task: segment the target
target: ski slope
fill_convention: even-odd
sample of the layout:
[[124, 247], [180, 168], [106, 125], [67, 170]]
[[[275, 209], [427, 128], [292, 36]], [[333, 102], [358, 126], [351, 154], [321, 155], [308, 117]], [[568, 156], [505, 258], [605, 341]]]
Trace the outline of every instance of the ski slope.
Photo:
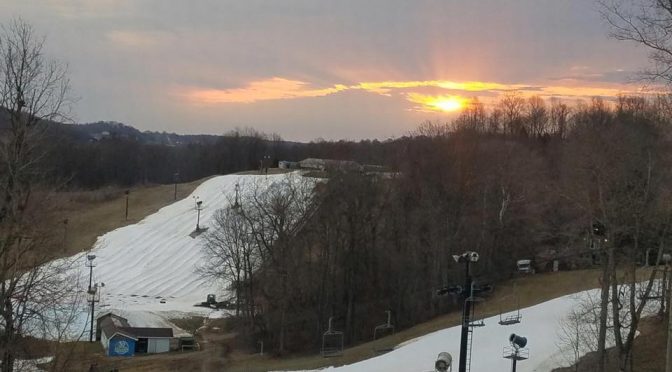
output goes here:
[[74, 266], [79, 272], [80, 282], [84, 288], [88, 285], [89, 271], [85, 266], [87, 253], [96, 255], [93, 277], [94, 283], [103, 283], [100, 302], [97, 306], [101, 313], [111, 311], [127, 317], [132, 325], [144, 326], [161, 325], [160, 318], [167, 319], [190, 315], [223, 316], [222, 312], [193, 305], [205, 301], [208, 293], [222, 294], [225, 283], [208, 281], [199, 276], [198, 268], [204, 261], [201, 245], [201, 236], [189, 236], [196, 228], [197, 212], [195, 205], [196, 197], [203, 202], [200, 217], [200, 228], [209, 227], [217, 210], [228, 207], [234, 198], [236, 183], [240, 184], [241, 199], [253, 187], [262, 190], [274, 187], [284, 187], [288, 176], [294, 179], [303, 178], [295, 174], [263, 176], [243, 175], [230, 175], [215, 177], [204, 182], [188, 197], [165, 207], [135, 224], [116, 229], [99, 237], [91, 251], [74, 256]]
[[[562, 324], [570, 313], [589, 302], [595, 303], [599, 297], [599, 290], [590, 290], [561, 297], [521, 310], [522, 322], [516, 325], [504, 326], [498, 324], [499, 316], [484, 319], [485, 327], [475, 327], [473, 338], [471, 372], [511, 371], [511, 361], [503, 358], [504, 347], [509, 345], [508, 339], [511, 332], [528, 338], [529, 359], [517, 363], [517, 372], [549, 372], [556, 368], [573, 365], [574, 357], [568, 344], [563, 339]], [[389, 353], [346, 366], [325, 368], [319, 371], [328, 372], [428, 372], [434, 371], [434, 364], [439, 353], [447, 350], [453, 357], [453, 370], [457, 372], [461, 326], [456, 326], [428, 334], [402, 343]], [[651, 314], [655, 313], [655, 304], [647, 305], [647, 313]], [[608, 340], [609, 346], [613, 346], [613, 341]]]

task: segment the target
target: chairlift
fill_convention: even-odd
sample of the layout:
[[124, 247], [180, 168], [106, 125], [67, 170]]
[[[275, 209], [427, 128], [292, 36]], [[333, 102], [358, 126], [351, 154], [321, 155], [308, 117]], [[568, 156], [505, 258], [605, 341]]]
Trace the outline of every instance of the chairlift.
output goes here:
[[468, 325], [471, 327], [481, 327], [485, 326], [484, 319], [483, 317], [477, 318], [476, 317], [475, 309], [476, 307], [476, 303], [484, 301], [484, 299], [480, 297], [475, 297], [473, 296], [466, 299], [465, 302], [472, 302], [471, 308], [470, 321]]
[[[387, 336], [393, 335], [395, 332], [395, 328], [391, 321], [391, 311], [386, 309], [387, 319], [387, 323], [379, 325], [374, 328], [374, 341]], [[377, 352], [382, 353], [387, 352], [392, 350], [394, 346], [380, 346], [374, 350]]]
[[500, 307], [499, 324], [505, 326], [517, 324], [521, 323], [522, 316], [520, 312], [520, 299], [516, 291], [516, 284], [514, 281], [513, 286], [513, 294], [516, 298], [516, 304], [517, 308], [515, 313], [505, 316], [503, 312]]
[[333, 317], [330, 317], [328, 323], [328, 330], [323, 334], [322, 341], [321, 355], [324, 357], [334, 357], [343, 355], [344, 341], [344, 336], [343, 332], [339, 331], [333, 329]]

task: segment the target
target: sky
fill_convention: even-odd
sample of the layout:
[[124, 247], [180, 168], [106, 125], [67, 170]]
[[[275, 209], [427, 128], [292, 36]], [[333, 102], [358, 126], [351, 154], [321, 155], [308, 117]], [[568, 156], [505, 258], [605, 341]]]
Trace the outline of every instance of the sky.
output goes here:
[[67, 64], [75, 99], [71, 115], [76, 122], [117, 121], [145, 130], [185, 133], [221, 134], [236, 128], [250, 127], [268, 133], [277, 133], [289, 140], [388, 138], [403, 136], [425, 120], [446, 121], [456, 116], [464, 101], [474, 96], [489, 105], [506, 91], [517, 90], [526, 95], [536, 94], [546, 98], [556, 97], [570, 103], [596, 96], [611, 97], [639, 92], [643, 83], [636, 80], [636, 73], [648, 65], [647, 50], [609, 37], [594, 0], [146, 0], [0, 0], [0, 24], [21, 17], [46, 37], [46, 55]]

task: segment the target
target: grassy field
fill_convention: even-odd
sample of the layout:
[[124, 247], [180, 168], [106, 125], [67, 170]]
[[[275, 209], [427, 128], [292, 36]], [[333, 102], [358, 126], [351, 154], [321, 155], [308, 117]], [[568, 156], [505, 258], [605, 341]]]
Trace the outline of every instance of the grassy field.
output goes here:
[[[125, 218], [126, 198], [125, 189], [117, 188], [107, 188], [93, 191], [63, 192], [57, 195], [58, 208], [51, 217], [56, 222], [64, 242], [61, 255], [66, 256], [90, 249], [98, 237], [110, 231], [127, 225], [136, 223], [165, 206], [174, 202], [174, 185], [153, 185], [151, 186], [138, 186], [130, 189], [129, 198], [128, 220]], [[178, 200], [187, 196], [206, 179], [202, 179], [188, 183], [178, 184], [177, 191]], [[63, 221], [67, 219], [67, 226]]]

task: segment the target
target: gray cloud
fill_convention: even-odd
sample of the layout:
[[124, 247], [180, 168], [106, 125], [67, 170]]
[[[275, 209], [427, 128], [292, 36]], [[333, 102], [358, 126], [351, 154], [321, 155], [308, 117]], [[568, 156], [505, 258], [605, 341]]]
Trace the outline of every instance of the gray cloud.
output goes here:
[[82, 97], [74, 111], [81, 122], [107, 119], [127, 122], [142, 129], [218, 133], [243, 124], [277, 132], [291, 139], [383, 137], [400, 134], [427, 118], [425, 113], [408, 113], [409, 105], [402, 98], [355, 92], [298, 100], [196, 108], [180, 100], [175, 92], [188, 87], [228, 89], [275, 77], [308, 82], [314, 85], [353, 84], [364, 81], [450, 80], [457, 81], [492, 81], [508, 84], [526, 84], [531, 89], [558, 82], [552, 79], [572, 75], [572, 66], [586, 66], [601, 77], [593, 82], [621, 82], [617, 70], [635, 71], [647, 63], [644, 51], [606, 37], [606, 30], [590, 0], [337, 0], [211, 0], [191, 1], [167, 0], [4, 0], [0, 6], [0, 22], [20, 15], [47, 35], [48, 53], [69, 64], [76, 95]]

